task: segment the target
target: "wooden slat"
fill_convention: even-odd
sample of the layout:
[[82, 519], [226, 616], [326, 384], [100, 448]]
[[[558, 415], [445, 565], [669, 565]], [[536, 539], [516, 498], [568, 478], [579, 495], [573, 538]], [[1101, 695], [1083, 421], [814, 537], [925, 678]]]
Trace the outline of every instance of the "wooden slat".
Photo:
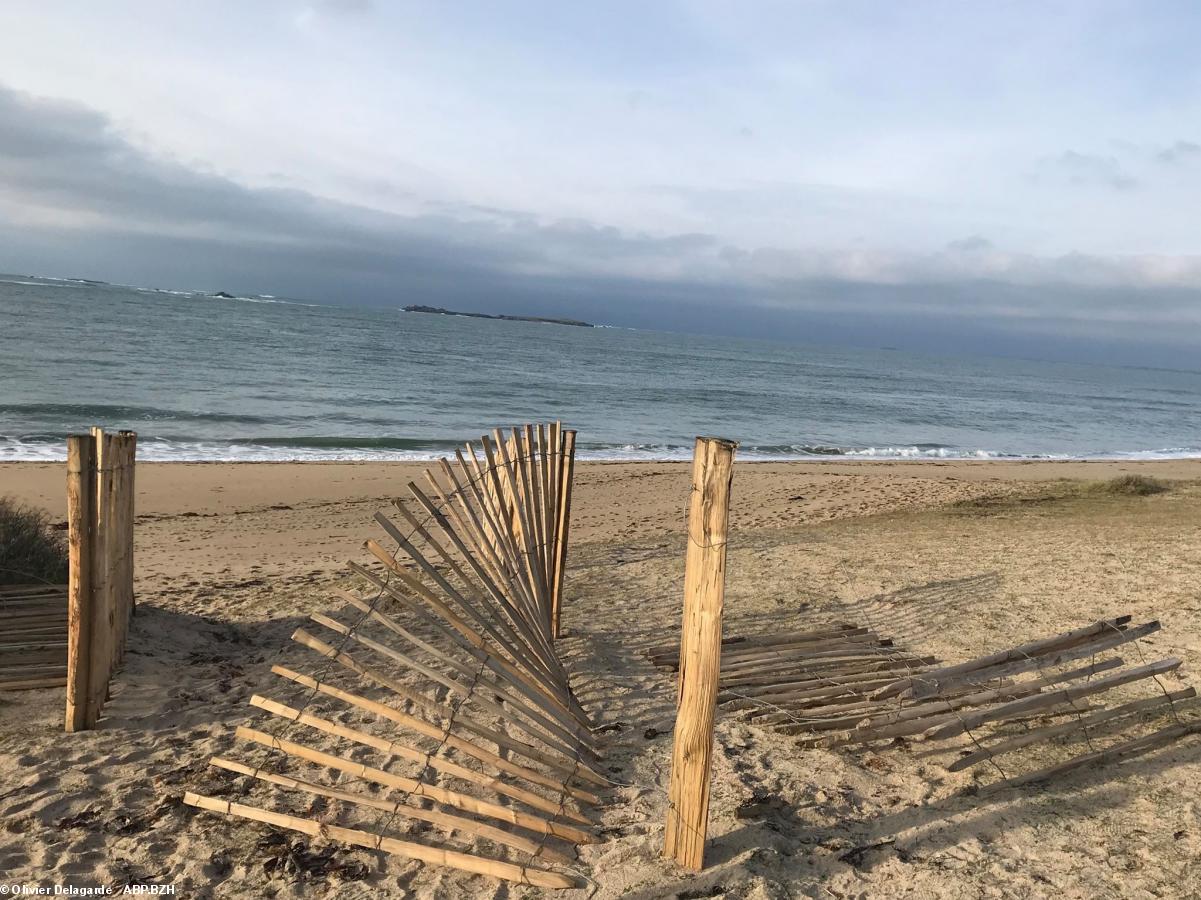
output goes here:
[[[840, 743], [863, 742], [917, 734], [948, 723], [962, 722], [966, 714], [960, 711], [966, 708], [996, 703], [1006, 698], [1022, 698], [1030, 695], [1049, 696], [1040, 693], [1044, 687], [1089, 677], [1121, 666], [1125, 663], [1119, 658], [1112, 658], [1064, 673], [1046, 676], [945, 700], [932, 699], [896, 710], [883, 712], [877, 716], [853, 716], [838, 720], [824, 720], [813, 728], [802, 721], [782, 728], [785, 733], [798, 733], [821, 730], [845, 730], [844, 734], [834, 740]], [[887, 710], [887, 704], [882, 704], [881, 708]], [[990, 709], [1000, 708], [994, 704]]]
[[889, 658], [828, 659], [822, 660], [798, 661], [784, 665], [765, 674], [755, 673], [743, 674], [723, 680], [722, 689], [738, 690], [745, 686], [771, 684], [786, 680], [796, 680], [808, 675], [817, 676], [879, 672], [910, 673], [916, 671], [923, 671], [936, 661], [935, 657], [907, 656], [896, 656]]
[[70, 435], [68, 439], [67, 489], [69, 578], [68, 595], [67, 673], [66, 684], [65, 731], [72, 732], [92, 727], [96, 720], [90, 701], [92, 626], [94, 610], [92, 579], [96, 564], [92, 557], [95, 550], [94, 540], [96, 485], [95, 480], [95, 445], [92, 435]]
[[209, 762], [213, 766], [275, 785], [368, 808], [387, 812], [391, 815], [422, 821], [466, 834], [478, 836], [552, 862], [565, 863], [573, 862], [568, 856], [550, 847], [543, 841], [530, 839], [514, 832], [441, 811], [344, 790], [251, 766], [221, 757], [213, 757]]
[[325, 733], [341, 737], [384, 753], [398, 756], [428, 767], [433, 771], [483, 787], [518, 801], [552, 816], [561, 816], [583, 824], [590, 823], [586, 817], [564, 806], [562, 800], [551, 800], [530, 791], [476, 771], [449, 760], [434, 756], [403, 743], [389, 740], [325, 719], [256, 694], [250, 700], [251, 705], [287, 720], [297, 722]]
[[[569, 784], [569, 778], [577, 776], [587, 781], [590, 776], [587, 770], [578, 771], [551, 766], [546, 767], [560, 774], [560, 778], [554, 778], [505, 758], [461, 736], [418, 717], [407, 714], [387, 705], [341, 689], [279, 665], [274, 665], [272, 672], [324, 695], [329, 696], [385, 719], [403, 728], [431, 739], [480, 761], [504, 773], [556, 791], [566, 792], [576, 799], [594, 804], [601, 802], [598, 796]], [[591, 775], [597, 785], [605, 783], [599, 776]]]
[[[466, 641], [515, 678], [538, 690], [551, 701], [563, 707], [567, 705], [563, 700], [564, 692], [547, 679], [536, 676], [496, 651], [493, 645], [431, 592], [414, 589], [414, 593]], [[407, 595], [392, 585], [377, 578], [371, 573], [352, 564], [352, 568], [393, 600], [415, 610], [421, 610], [418, 599]], [[408, 586], [412, 587], [406, 579], [410, 577], [391, 560], [383, 549], [370, 540], [366, 547], [392, 570], [394, 575]]]
[[0, 690], [5, 691], [64, 687], [67, 683], [67, 679], [64, 675], [57, 677], [33, 678], [22, 678], [0, 681]]
[[352, 776], [481, 816], [496, 819], [541, 835], [552, 836], [579, 843], [595, 843], [598, 839], [590, 831], [565, 823], [548, 820], [542, 817], [476, 798], [462, 792], [445, 789], [327, 753], [297, 742], [288, 740], [254, 729], [238, 726], [235, 737], [277, 750], [285, 754], [343, 772]]
[[[1042, 655], [1051, 650], [1069, 646], [1076, 642], [1124, 625], [1130, 621], [1131, 616], [1127, 615], [1112, 619], [1099, 621], [1089, 626], [1035, 641], [959, 664], [949, 666], [923, 675], [923, 680], [929, 683], [937, 683], [940, 679], [988, 668], [993, 666]], [[881, 698], [893, 697], [910, 688], [917, 690], [920, 684], [918, 680], [904, 679], [876, 693]]]
[[574, 740], [594, 749], [592, 733], [583, 731], [566, 710], [551, 703], [545, 694], [529, 686], [525, 680], [516, 677], [493, 656], [469, 643], [466, 639], [415, 605], [411, 607], [425, 623], [451, 639], [462, 651], [505, 683], [497, 684], [480, 676], [478, 667], [472, 667], [418, 637], [389, 616], [373, 608], [363, 600], [345, 591], [338, 591], [340, 596], [371, 619], [467, 677], [475, 680], [541, 721], [550, 718]]
[[1082, 768], [1116, 762], [1152, 751], [1191, 734], [1201, 733], [1201, 722], [1172, 725], [1145, 736], [1126, 741], [1103, 750], [1087, 753], [1061, 763], [1027, 774], [1006, 779], [984, 788], [983, 793], [990, 794], [1010, 788], [1048, 780]]
[[482, 725], [442, 704], [437, 703], [395, 680], [361, 663], [347, 653], [340, 651], [302, 630], [298, 629], [293, 635], [293, 639], [350, 670], [392, 691], [402, 698], [409, 701], [428, 715], [444, 718], [453, 722], [453, 727], [472, 733], [519, 755], [569, 774], [575, 773], [578, 768], [600, 778], [583, 760], [567, 759], [557, 754], [534, 747], [507, 734]]
[[14, 599], [22, 599], [28, 597], [59, 596], [65, 596], [68, 587], [64, 585], [30, 584], [22, 584], [20, 585], [8, 585], [0, 586], [0, 605]]
[[1047, 670], [1069, 662], [1085, 658], [1148, 636], [1160, 630], [1160, 622], [1152, 621], [1142, 625], [1121, 630], [1116, 628], [1101, 632], [1098, 637], [1073, 642], [1069, 647], [1051, 649], [1038, 656], [1030, 656], [990, 667], [949, 677], [937, 677], [917, 679], [916, 686], [898, 695], [921, 697], [944, 693], [958, 687], [1038, 670]]
[[[780, 644], [799, 644], [819, 640], [831, 640], [847, 636], [875, 634], [866, 628], [843, 625], [837, 627], [799, 632], [792, 632], [776, 635], [731, 636], [722, 639], [723, 657], [728, 650], [732, 652], [762, 647], [771, 647]], [[675, 666], [678, 661], [679, 644], [653, 646], [643, 651], [655, 666]]]
[[425, 862], [544, 888], [563, 889], [582, 886], [578, 879], [550, 871], [493, 860], [481, 856], [442, 849], [386, 837], [368, 832], [342, 827], [186, 792], [183, 799], [187, 805], [262, 822], [317, 837], [324, 837], [375, 850], [381, 850]]
[[1190, 687], [1184, 689], [1102, 710], [1074, 721], [1032, 730], [998, 742], [964, 756], [946, 766], [949, 771], [960, 771], [985, 761], [998, 757], [1034, 743], [1073, 733], [1087, 734], [1088, 729], [1112, 720], [1144, 711], [1172, 705], [1196, 696], [1196, 688]]
[[579, 742], [556, 723], [545, 722], [546, 731], [540, 730], [543, 723], [533, 724], [515, 714], [513, 710], [491, 700], [484, 696], [486, 691], [474, 689], [471, 683], [464, 684], [429, 667], [387, 645], [361, 634], [336, 620], [319, 613], [313, 613], [310, 619], [443, 686], [451, 693], [462, 697], [465, 704], [469, 703], [523, 731], [568, 756], [589, 752], [588, 748]]
[[23, 673], [36, 673], [40, 674], [49, 671], [66, 673], [67, 665], [65, 658], [60, 661], [39, 661], [32, 664], [18, 663], [8, 663], [0, 664], [0, 677], [12, 678]]
[[557, 638], [561, 633], [561, 622], [565, 572], [569, 541], [571, 508], [573, 491], [576, 440], [577, 432], [573, 430], [562, 431], [561, 458], [559, 484], [559, 495], [555, 544], [554, 579], [552, 602], [552, 635]]
[[1117, 673], [1076, 687], [1063, 689], [1017, 700], [995, 707], [964, 715], [961, 719], [941, 727], [929, 735], [932, 739], [941, 739], [958, 734], [987, 722], [1013, 715], [1023, 714], [1056, 703], [1067, 703], [1136, 681], [1173, 671], [1181, 665], [1180, 659], [1170, 657], [1154, 663]]

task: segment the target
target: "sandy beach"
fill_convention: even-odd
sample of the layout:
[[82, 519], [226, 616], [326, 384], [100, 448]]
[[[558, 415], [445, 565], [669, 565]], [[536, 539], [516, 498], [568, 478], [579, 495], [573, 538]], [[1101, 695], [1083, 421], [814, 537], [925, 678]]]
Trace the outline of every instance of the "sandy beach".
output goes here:
[[[599, 821], [605, 842], [583, 848], [577, 870], [595, 883], [566, 897], [1168, 897], [1201, 895], [1201, 818], [1195, 788], [1201, 773], [1201, 742], [1194, 737], [1145, 758], [992, 800], [963, 795], [980, 773], [951, 773], [919, 747], [844, 751], [802, 750], [788, 737], [719, 713], [707, 867], [699, 876], [678, 872], [660, 860], [673, 700], [672, 676], [649, 665], [644, 650], [678, 638], [689, 474], [686, 463], [581, 463], [577, 471], [563, 644], [582, 702], [604, 727], [602, 746], [615, 783]], [[364, 559], [363, 539], [380, 536], [370, 516], [400, 495], [425, 464], [147, 464], [137, 467], [136, 611], [125, 665], [98, 731], [65, 736], [61, 689], [0, 694], [0, 879], [21, 884], [171, 882], [183, 897], [516, 897], [535, 892], [357, 849], [338, 855], [344, 868], [305, 881], [279, 869], [267, 827], [190, 810], [179, 801], [185, 790], [206, 790], [221, 780], [206, 764], [248, 717], [247, 698], [272, 686], [268, 670], [299, 621], [331, 605], [330, 590], [346, 582], [345, 562]], [[1140, 644], [1145, 654], [1178, 655], [1185, 665], [1164, 680], [1172, 689], [1201, 682], [1201, 459], [1157, 462], [868, 462], [738, 463], [735, 469], [725, 626], [727, 635], [796, 630], [842, 619], [872, 625], [918, 651], [953, 662], [1121, 613], [1162, 621], [1163, 630]], [[65, 517], [63, 464], [0, 463], [0, 492]], [[1081, 487], [1130, 472], [1155, 476], [1171, 486], [1155, 496], [1117, 496]], [[1024, 756], [1029, 767], [1064, 756], [1063, 747], [1042, 747]]]

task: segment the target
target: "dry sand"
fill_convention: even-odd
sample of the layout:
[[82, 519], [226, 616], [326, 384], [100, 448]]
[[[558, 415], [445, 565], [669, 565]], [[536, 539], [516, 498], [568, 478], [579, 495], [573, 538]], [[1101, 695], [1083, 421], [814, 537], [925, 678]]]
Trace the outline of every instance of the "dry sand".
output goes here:
[[[1076, 776], [1057, 786], [987, 799], [962, 795], [980, 774], [947, 772], [922, 746], [851, 752], [800, 750], [791, 739], [728, 715], [719, 718], [707, 866], [700, 876], [681, 873], [659, 860], [671, 737], [647, 727], [670, 728], [672, 680], [648, 664], [642, 650], [678, 636], [688, 475], [686, 464], [581, 464], [578, 475], [563, 646], [582, 698], [604, 726], [605, 759], [617, 784], [600, 819], [606, 842], [583, 849], [578, 867], [594, 884], [567, 897], [1201, 897], [1200, 739], [1119, 766]], [[98, 731], [64, 736], [62, 690], [0, 694], [0, 881], [50, 886], [159, 881], [190, 897], [518, 897], [537, 892], [360, 850], [338, 854], [348, 876], [362, 862], [366, 878], [347, 882], [337, 874], [305, 881], [270, 869], [283, 855], [267, 827], [193, 811], [178, 802], [183, 791], [214, 792], [226, 779], [206, 766], [209, 756], [230, 750], [233, 727], [248, 720], [247, 697], [272, 685], [268, 667], [308, 613], [328, 608], [347, 559], [362, 559], [361, 541], [376, 534], [371, 519], [422, 467], [402, 464], [143, 464], [138, 469], [137, 584], [139, 602], [125, 667]], [[740, 464], [736, 467], [726, 613], [726, 634], [794, 630], [844, 617], [872, 623], [915, 649], [954, 661], [1121, 612], [1163, 621], [1164, 630], [1140, 645], [1149, 658], [1176, 654], [1186, 663], [1170, 689], [1201, 681], [1201, 461], [1154, 463], [1008, 463], [974, 462]], [[2, 464], [0, 491], [64, 515], [62, 465]], [[1170, 492], [1145, 498], [1082, 493], [1071, 485], [1133, 471], [1173, 480]], [[1066, 755], [1063, 747], [1028, 753], [1014, 764], [1028, 769]]]

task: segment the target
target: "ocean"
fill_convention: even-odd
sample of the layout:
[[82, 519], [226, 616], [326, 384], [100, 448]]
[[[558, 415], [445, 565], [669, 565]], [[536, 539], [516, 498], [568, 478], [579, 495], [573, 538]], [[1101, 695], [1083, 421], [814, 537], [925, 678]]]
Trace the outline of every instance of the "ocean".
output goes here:
[[137, 430], [143, 460], [411, 460], [435, 458], [494, 427], [557, 418], [578, 430], [580, 457], [617, 460], [687, 459], [698, 433], [740, 440], [739, 459], [930, 458], [1160, 458], [1201, 456], [1201, 373], [1004, 359], [921, 356], [887, 349], [839, 349], [711, 336], [464, 318], [400, 311], [421, 298], [398, 297], [394, 308], [341, 307], [262, 296], [225, 299], [198, 292], [129, 287], [63, 279], [0, 275], [0, 460], [62, 460], [66, 435], [96, 425]]

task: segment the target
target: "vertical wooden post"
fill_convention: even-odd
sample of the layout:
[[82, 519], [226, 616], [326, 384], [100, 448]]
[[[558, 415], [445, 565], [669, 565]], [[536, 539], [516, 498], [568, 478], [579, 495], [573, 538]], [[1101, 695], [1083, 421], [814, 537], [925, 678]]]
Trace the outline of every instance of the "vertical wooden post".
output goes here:
[[664, 856], [695, 872], [702, 868], [709, 804], [714, 719], [720, 669], [728, 513], [734, 454], [737, 444], [723, 439], [697, 437], [694, 453], [692, 493], [689, 504], [678, 708], [674, 739]]
[[96, 488], [93, 566], [92, 572], [93, 610], [92, 643], [90, 653], [89, 706], [94, 707], [96, 716], [106, 700], [109, 680], [113, 668], [116, 622], [117, 553], [118, 545], [116, 522], [117, 505], [115, 496], [116, 468], [116, 436], [94, 427], [92, 432], [96, 445]]
[[126, 593], [126, 630], [128, 630], [128, 618], [132, 615], [136, 604], [134, 592], [134, 548], [136, 504], [135, 496], [136, 453], [137, 433], [132, 431], [123, 431], [119, 433], [125, 440], [125, 462], [127, 469], [125, 481], [125, 493], [122, 499], [124, 532], [122, 536], [122, 542], [125, 548], [125, 568], [122, 574], [124, 589]]
[[67, 732], [94, 728], [107, 696], [111, 675], [123, 658], [133, 601], [134, 477], [137, 434], [126, 430], [114, 435], [94, 427], [90, 435], [75, 435], [68, 437], [68, 507], [69, 553], [67, 696], [65, 722]]
[[96, 718], [90, 714], [89, 687], [93, 608], [92, 578], [95, 525], [95, 443], [91, 435], [70, 435], [67, 440], [67, 488], [69, 564], [68, 611], [68, 650], [65, 727], [68, 733], [92, 727]]
[[109, 551], [112, 555], [111, 570], [112, 574], [113, 616], [114, 635], [111, 668], [115, 669], [123, 658], [133, 599], [133, 487], [136, 434], [130, 431], [119, 431], [114, 440], [113, 483], [111, 521], [113, 530]]
[[550, 531], [548, 536], [547, 561], [548, 583], [551, 595], [551, 621], [547, 624], [553, 638], [554, 599], [556, 592], [556, 565], [558, 541], [559, 511], [561, 500], [562, 427], [558, 420], [547, 425], [548, 479], [550, 493], [549, 512]]
[[562, 592], [568, 544], [576, 436], [576, 430], [567, 430], [562, 432], [559, 469], [558, 507], [556, 511], [557, 522], [554, 553], [554, 576], [552, 590], [551, 613], [552, 637], [557, 638], [562, 634], [560, 625]]
[[536, 430], [538, 450], [538, 474], [540, 494], [539, 510], [541, 518], [542, 540], [540, 551], [540, 561], [544, 583], [548, 585], [548, 596], [545, 611], [544, 627], [549, 633], [551, 624], [551, 595], [553, 591], [553, 524], [553, 495], [550, 483], [550, 473], [551, 457], [549, 447], [547, 425], [539, 423]]
[[523, 436], [519, 439], [526, 465], [521, 473], [524, 477], [521, 482], [525, 508], [532, 537], [532, 561], [534, 565], [534, 574], [538, 589], [539, 612], [542, 621], [550, 622], [550, 596], [542, 562], [545, 545], [545, 537], [543, 533], [543, 518], [541, 514], [541, 488], [536, 466], [536, 447], [534, 426], [527, 424], [522, 427]]

